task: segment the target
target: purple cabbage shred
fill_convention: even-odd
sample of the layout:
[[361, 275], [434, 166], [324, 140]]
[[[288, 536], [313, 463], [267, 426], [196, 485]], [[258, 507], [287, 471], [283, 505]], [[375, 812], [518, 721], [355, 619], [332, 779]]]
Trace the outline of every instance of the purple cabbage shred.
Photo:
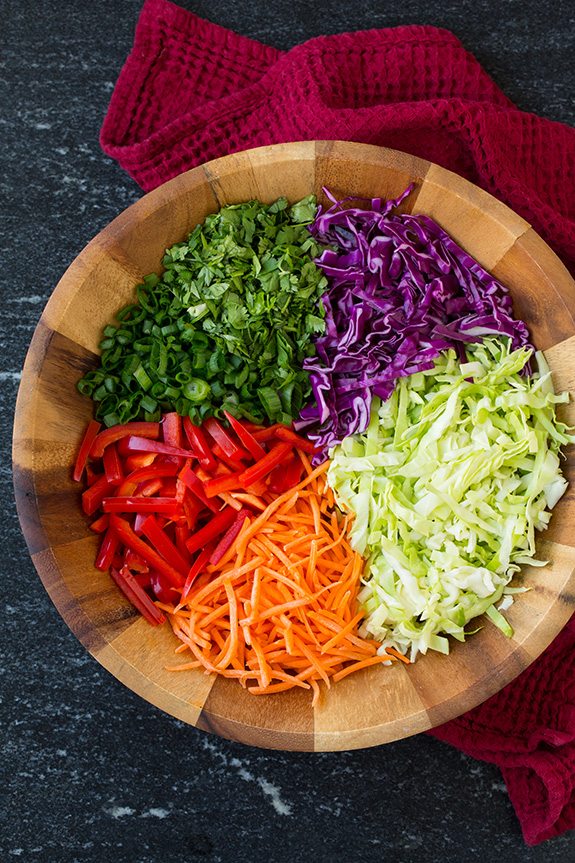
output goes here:
[[443, 350], [454, 347], [464, 358], [463, 344], [496, 334], [509, 337], [513, 348], [529, 345], [529, 334], [525, 323], [514, 318], [511, 298], [507, 289], [465, 252], [437, 223], [427, 216], [391, 212], [413, 191], [412, 183], [396, 200], [372, 199], [370, 209], [342, 208], [350, 199], [338, 202], [324, 189], [334, 206], [323, 212], [321, 208], [309, 230], [319, 241], [329, 246], [315, 262], [329, 279], [329, 288], [321, 299], [325, 310], [326, 332], [315, 340], [316, 355], [305, 360], [304, 366], [309, 372], [315, 403], [304, 407], [296, 424], [321, 449], [314, 461], [323, 461], [329, 449], [351, 434], [363, 432], [368, 427], [372, 397], [389, 398], [398, 378], [433, 367], [434, 358]]

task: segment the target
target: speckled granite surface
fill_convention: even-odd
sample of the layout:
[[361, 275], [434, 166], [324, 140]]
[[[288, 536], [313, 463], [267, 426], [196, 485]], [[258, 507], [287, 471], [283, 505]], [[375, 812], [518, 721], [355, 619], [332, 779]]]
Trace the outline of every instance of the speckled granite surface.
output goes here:
[[[90, 238], [141, 193], [134, 183], [100, 152], [97, 136], [113, 85], [131, 45], [140, 0], [23, 2], [1, 10], [0, 127], [3, 165], [0, 181], [3, 202], [0, 355], [0, 395], [3, 462], [0, 466], [4, 515], [0, 521], [2, 616], [0, 628], [0, 787], [3, 793], [0, 828], [0, 859], [64, 863], [113, 860], [117, 863], [189, 863], [196, 860], [227, 863], [308, 863], [374, 863], [381, 860], [504, 863], [566, 863], [575, 859], [575, 833], [530, 849], [525, 846], [498, 771], [425, 736], [370, 750], [316, 755], [264, 752], [214, 738], [175, 721], [127, 691], [85, 652], [52, 606], [30, 563], [13, 504], [9, 458], [12, 412], [24, 355], [42, 307], [63, 271]], [[436, 24], [453, 29], [518, 106], [575, 125], [573, 42], [575, 8], [569, 0], [544, 4], [530, 0], [447, 0], [436, 7], [421, 0], [377, 2], [255, 2], [187, 0], [181, 4], [224, 25], [283, 48], [320, 33], [415, 22]]]

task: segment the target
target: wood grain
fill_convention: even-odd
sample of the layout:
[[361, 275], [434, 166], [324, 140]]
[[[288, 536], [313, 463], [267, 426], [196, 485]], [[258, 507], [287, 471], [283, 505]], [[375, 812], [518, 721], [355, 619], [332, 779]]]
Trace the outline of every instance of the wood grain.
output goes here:
[[[96, 543], [79, 508], [79, 487], [70, 480], [71, 465], [92, 405], [75, 390], [78, 378], [96, 363], [102, 327], [120, 306], [133, 298], [135, 286], [145, 273], [158, 270], [166, 247], [184, 238], [196, 223], [223, 204], [257, 198], [269, 202], [284, 194], [292, 201], [312, 192], [321, 197], [324, 185], [338, 196], [395, 197], [412, 181], [415, 187], [402, 209], [431, 215], [510, 289], [517, 314], [528, 322], [536, 347], [545, 351], [557, 388], [575, 390], [575, 284], [561, 263], [527, 223], [495, 199], [450, 172], [409, 155], [382, 148], [342, 142], [324, 141], [269, 146], [224, 157], [176, 178], [130, 207], [87, 245], [56, 286], [32, 340], [24, 368], [15, 417], [13, 455], [16, 500], [22, 526], [36, 568], [59, 613], [90, 652], [124, 684], [161, 709], [204, 730], [253, 745], [296, 750], [334, 750], [376, 745], [422, 731], [468, 710], [504, 686], [540, 655], [575, 609], [575, 495], [571, 488], [557, 506], [549, 529], [539, 542], [539, 553], [550, 561], [544, 569], [527, 568], [516, 578], [532, 589], [518, 597], [508, 616], [515, 635], [508, 640], [488, 621], [481, 621], [482, 630], [463, 644], [455, 643], [448, 658], [431, 652], [412, 666], [371, 667], [326, 689], [314, 711], [309, 693], [298, 691], [262, 697], [253, 697], [233, 682], [200, 673], [167, 671], [165, 666], [182, 661], [173, 652], [178, 643], [168, 626], [153, 630], [137, 615], [108, 577], [93, 568]], [[575, 460], [572, 447], [565, 462], [565, 475], [572, 484], [575, 478]], [[564, 408], [565, 421], [575, 422], [575, 406]]]

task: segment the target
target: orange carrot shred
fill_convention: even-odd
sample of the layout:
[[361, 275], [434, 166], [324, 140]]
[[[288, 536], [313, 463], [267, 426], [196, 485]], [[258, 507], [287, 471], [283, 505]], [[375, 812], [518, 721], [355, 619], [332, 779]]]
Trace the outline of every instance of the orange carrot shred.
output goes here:
[[310, 691], [313, 707], [319, 703], [322, 683], [326, 687], [357, 670], [386, 661], [409, 661], [389, 648], [385, 654], [378, 655], [379, 643], [359, 636], [359, 626], [363, 616], [356, 605], [364, 559], [351, 548], [349, 537], [350, 518], [337, 513], [333, 495], [326, 482], [327, 461], [315, 469], [305, 454], [297, 450], [306, 475], [298, 485], [274, 499], [236, 492], [228, 495], [236, 504], [251, 505], [257, 512], [245, 521], [235, 541], [218, 563], [207, 568], [180, 605], [161, 604], [179, 641], [177, 653], [191, 652], [191, 661], [170, 667], [175, 671], [201, 668], [207, 673], [234, 678], [252, 694], [263, 695], [286, 691], [296, 687]]

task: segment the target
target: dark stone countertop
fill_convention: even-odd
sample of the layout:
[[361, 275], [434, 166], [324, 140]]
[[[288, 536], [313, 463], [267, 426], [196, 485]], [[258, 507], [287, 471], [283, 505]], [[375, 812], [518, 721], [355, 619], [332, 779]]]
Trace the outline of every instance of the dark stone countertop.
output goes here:
[[[531, 849], [525, 846], [498, 769], [473, 760], [425, 735], [381, 747], [345, 753], [305, 754], [267, 752], [224, 741], [177, 722], [128, 691], [91, 658], [56, 613], [30, 562], [13, 503], [9, 454], [13, 407], [25, 352], [41, 310], [59, 277], [88, 240], [142, 192], [98, 147], [99, 130], [114, 83], [131, 46], [140, 0], [87, 2], [23, 0], [2, 10], [0, 95], [3, 169], [1, 175], [4, 225], [0, 239], [3, 256], [0, 393], [3, 464], [0, 468], [4, 514], [0, 524], [2, 570], [0, 783], [4, 799], [0, 830], [0, 859], [56, 863], [113, 860], [119, 863], [189, 863], [196, 860], [226, 863], [303, 861], [369, 863], [386, 859], [395, 861], [545, 863], [575, 860], [575, 832]], [[567, 0], [545, 4], [529, 0], [446, 0], [442, 3], [342, 2], [188, 0], [181, 4], [213, 20], [284, 49], [315, 34], [407, 23], [444, 25], [458, 35], [519, 107], [574, 125], [573, 4]]]

